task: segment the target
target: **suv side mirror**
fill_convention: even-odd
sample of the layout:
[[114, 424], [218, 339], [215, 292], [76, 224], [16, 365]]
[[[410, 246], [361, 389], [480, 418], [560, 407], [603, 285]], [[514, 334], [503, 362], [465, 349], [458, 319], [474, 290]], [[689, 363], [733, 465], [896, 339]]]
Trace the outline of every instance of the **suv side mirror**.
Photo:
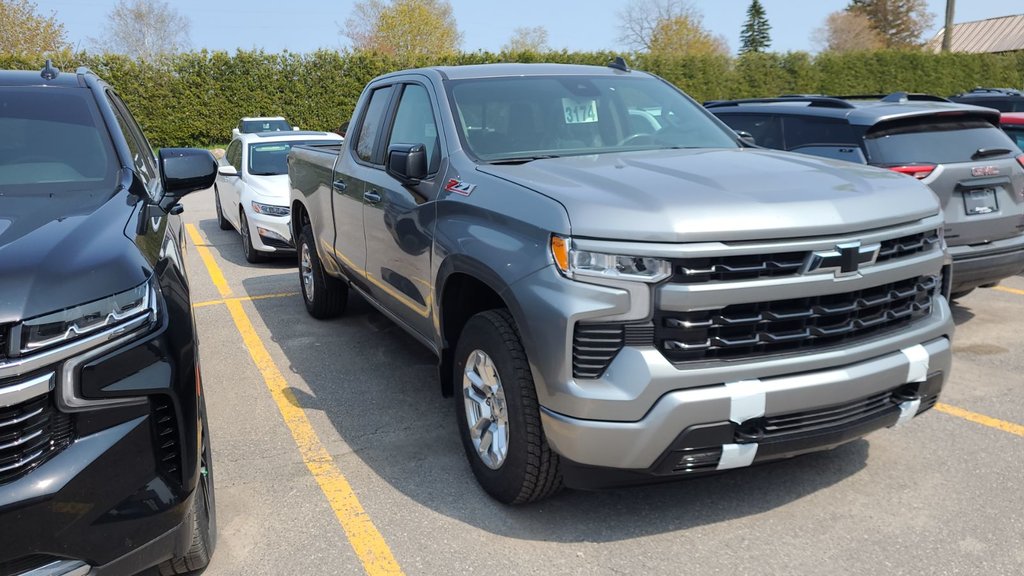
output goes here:
[[417, 144], [395, 144], [389, 147], [386, 162], [386, 172], [404, 185], [414, 185], [427, 176], [427, 158], [424, 144]]
[[740, 139], [745, 143], [752, 146], [756, 146], [756, 141], [754, 137], [747, 131], [740, 130], [735, 132]]
[[191, 192], [208, 188], [213, 185], [218, 171], [218, 163], [212, 154], [207, 150], [192, 148], [164, 148], [159, 151], [159, 158], [162, 182], [165, 196], [177, 199]]

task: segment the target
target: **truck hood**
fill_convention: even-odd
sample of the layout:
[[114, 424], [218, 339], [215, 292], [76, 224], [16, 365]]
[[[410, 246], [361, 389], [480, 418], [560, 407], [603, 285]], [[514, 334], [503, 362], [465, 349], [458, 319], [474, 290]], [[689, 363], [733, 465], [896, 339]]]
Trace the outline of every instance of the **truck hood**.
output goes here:
[[125, 235], [124, 229], [136, 207], [126, 193], [87, 191], [24, 194], [17, 192], [0, 194], [0, 324], [15, 322], [88, 302], [127, 290], [145, 281], [150, 274], [148, 264]]
[[930, 189], [910, 177], [881, 169], [798, 154], [759, 149], [661, 150], [543, 159], [520, 165], [480, 165], [477, 170], [523, 186], [550, 197], [566, 206], [573, 236], [659, 242], [738, 241], [802, 237], [849, 233], [912, 221], [939, 213], [939, 203]]
[[287, 206], [289, 203], [289, 181], [287, 173], [282, 175], [260, 176], [248, 176], [245, 181], [253, 193], [257, 195], [256, 200], [268, 204]]

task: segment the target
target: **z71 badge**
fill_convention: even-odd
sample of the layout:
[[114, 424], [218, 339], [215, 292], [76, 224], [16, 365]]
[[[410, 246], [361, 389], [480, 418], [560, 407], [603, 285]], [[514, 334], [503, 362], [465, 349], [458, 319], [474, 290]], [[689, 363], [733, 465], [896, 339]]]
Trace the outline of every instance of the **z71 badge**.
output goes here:
[[445, 190], [468, 197], [476, 189], [476, 185], [472, 184], [456, 179], [450, 179], [445, 186]]

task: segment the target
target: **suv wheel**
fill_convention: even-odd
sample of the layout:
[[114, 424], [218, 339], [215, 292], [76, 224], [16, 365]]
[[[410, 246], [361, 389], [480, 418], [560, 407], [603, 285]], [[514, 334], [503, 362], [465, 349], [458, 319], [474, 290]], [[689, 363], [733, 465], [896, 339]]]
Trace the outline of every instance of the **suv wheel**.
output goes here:
[[232, 225], [230, 223], [224, 216], [219, 195], [219, 190], [216, 185], [214, 185], [215, 205], [218, 225], [221, 230], [228, 230], [232, 229]]
[[306, 224], [302, 229], [299, 239], [298, 255], [300, 284], [302, 291], [304, 303], [309, 314], [315, 318], [324, 319], [335, 317], [343, 313], [347, 304], [348, 288], [345, 283], [326, 274], [322, 266], [313, 241], [314, 236], [310, 225]]
[[554, 494], [562, 488], [558, 455], [550, 449], [543, 434], [535, 388], [527, 358], [512, 317], [507, 310], [492, 310], [474, 315], [466, 324], [459, 338], [455, 353], [454, 377], [456, 383], [461, 383], [461, 394], [457, 394], [456, 409], [460, 435], [473, 473], [485, 491], [498, 501], [508, 504], [520, 504], [539, 500]]
[[209, 564], [216, 542], [216, 513], [213, 468], [204, 406], [204, 413], [202, 418], [203, 428], [202, 451], [200, 455], [200, 475], [190, 511], [192, 522], [192, 540], [188, 550], [184, 556], [170, 559], [159, 565], [159, 573], [164, 576], [198, 573]]

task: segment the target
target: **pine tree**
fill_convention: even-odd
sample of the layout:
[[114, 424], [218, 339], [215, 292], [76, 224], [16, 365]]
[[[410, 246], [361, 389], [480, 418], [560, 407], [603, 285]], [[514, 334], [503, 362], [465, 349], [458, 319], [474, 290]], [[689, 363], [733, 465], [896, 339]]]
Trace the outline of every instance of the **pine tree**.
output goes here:
[[767, 19], [765, 11], [759, 0], [752, 0], [747, 12], [747, 19], [741, 33], [741, 43], [740, 54], [752, 52], [764, 52], [771, 44], [770, 32], [771, 26]]

